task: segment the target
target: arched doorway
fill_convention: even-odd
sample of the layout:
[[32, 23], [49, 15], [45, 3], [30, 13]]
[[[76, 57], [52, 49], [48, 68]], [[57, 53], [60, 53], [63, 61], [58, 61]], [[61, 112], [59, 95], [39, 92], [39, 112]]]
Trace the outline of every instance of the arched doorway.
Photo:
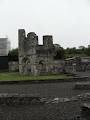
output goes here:
[[31, 72], [30, 61], [28, 57], [23, 57], [22, 61], [23, 73], [27, 74]]
[[46, 71], [46, 65], [44, 60], [40, 60], [39, 63], [39, 72], [41, 73], [45, 73]]

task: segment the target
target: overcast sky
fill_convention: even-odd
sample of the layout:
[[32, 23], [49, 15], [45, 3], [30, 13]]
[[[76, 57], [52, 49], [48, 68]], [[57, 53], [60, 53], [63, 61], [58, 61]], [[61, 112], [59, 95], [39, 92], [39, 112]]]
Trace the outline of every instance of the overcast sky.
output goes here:
[[19, 28], [24, 28], [26, 31], [26, 33], [30, 32], [35, 32], [39, 37], [39, 42], [41, 45], [42, 41], [42, 36], [48, 34], [54, 35], [53, 36], [54, 43], [60, 44], [61, 46], [65, 48], [68, 47], [77, 47], [82, 45], [87, 46], [89, 43], [90, 45], [90, 0], [0, 0], [0, 37], [5, 36], [7, 35], [9, 38], [10, 39], [12, 48], [16, 48], [18, 45], [18, 39], [17, 32]]

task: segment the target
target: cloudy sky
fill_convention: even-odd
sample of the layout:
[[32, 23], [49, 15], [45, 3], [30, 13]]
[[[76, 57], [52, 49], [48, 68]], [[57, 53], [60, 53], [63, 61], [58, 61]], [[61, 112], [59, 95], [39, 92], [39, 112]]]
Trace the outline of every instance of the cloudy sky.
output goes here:
[[90, 0], [0, 0], [0, 37], [3, 37], [8, 36], [9, 40], [10, 38], [12, 48], [16, 48], [18, 45], [18, 39], [17, 32], [20, 27], [20, 29], [22, 28], [26, 29], [26, 33], [31, 32], [29, 31], [35, 32], [39, 37], [39, 43], [42, 44], [42, 36], [48, 34], [52, 34], [53, 36], [54, 43], [58, 43], [59, 44], [63, 47], [65, 48], [68, 47], [77, 47], [82, 45], [87, 46], [89, 43], [90, 45]]

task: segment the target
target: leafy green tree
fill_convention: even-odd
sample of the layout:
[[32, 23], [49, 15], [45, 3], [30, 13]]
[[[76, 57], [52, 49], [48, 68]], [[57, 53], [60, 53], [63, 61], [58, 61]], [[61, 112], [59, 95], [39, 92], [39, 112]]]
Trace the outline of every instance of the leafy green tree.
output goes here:
[[56, 47], [56, 56], [55, 54], [54, 59], [59, 60], [60, 59], [64, 59], [64, 55], [65, 57], [64, 52], [64, 48], [58, 45], [58, 47]]
[[9, 50], [8, 57], [9, 61], [18, 61], [18, 48], [14, 49], [13, 48], [10, 52]]
[[90, 55], [90, 50], [89, 46], [86, 50], [86, 53], [89, 57]]

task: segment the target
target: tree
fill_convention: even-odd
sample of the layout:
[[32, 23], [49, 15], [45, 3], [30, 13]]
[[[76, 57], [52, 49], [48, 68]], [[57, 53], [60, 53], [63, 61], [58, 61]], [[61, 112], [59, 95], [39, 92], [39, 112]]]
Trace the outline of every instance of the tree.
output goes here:
[[86, 50], [86, 53], [89, 57], [90, 55], [90, 50], [89, 46]]
[[14, 49], [13, 48], [10, 52], [9, 50], [8, 57], [9, 61], [18, 61], [18, 48]]
[[54, 59], [59, 60], [60, 59], [64, 59], [64, 49], [63, 48], [58, 46], [57, 48], [56, 46], [56, 56], [55, 54]]

